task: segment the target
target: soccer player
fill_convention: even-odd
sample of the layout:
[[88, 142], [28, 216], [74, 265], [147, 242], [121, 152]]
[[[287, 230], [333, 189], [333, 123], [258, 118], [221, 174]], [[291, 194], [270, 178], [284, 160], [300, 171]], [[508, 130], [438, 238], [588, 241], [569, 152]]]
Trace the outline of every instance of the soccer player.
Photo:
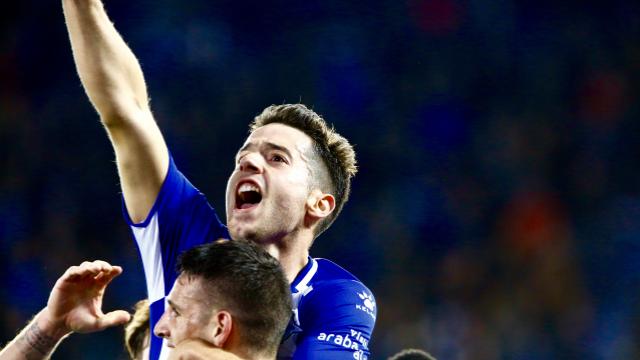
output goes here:
[[289, 321], [292, 308], [289, 287], [281, 267], [278, 261], [252, 242], [239, 241], [221, 241], [200, 245], [185, 252], [179, 259], [179, 275], [167, 299], [168, 307], [154, 328], [154, 333], [167, 340], [168, 346], [175, 347], [185, 340], [198, 340], [210, 345], [219, 354], [223, 354], [222, 350], [242, 359], [250, 360], [275, 359], [281, 339]]
[[[200, 358], [234, 360], [275, 360], [281, 338], [289, 321], [291, 310], [291, 301], [288, 282], [279, 263], [274, 258], [254, 244], [246, 241], [223, 241], [204, 244], [186, 251], [179, 259], [180, 275], [167, 299], [169, 306], [154, 330], [157, 334], [167, 339], [169, 346], [177, 348], [171, 356], [175, 359]], [[46, 307], [35, 318], [0, 354], [0, 360], [44, 359], [50, 356], [59, 342], [72, 332], [89, 333], [125, 323], [131, 317], [127, 312], [120, 310], [103, 314], [101, 308], [102, 300], [108, 283], [123, 270], [101, 260], [70, 267], [55, 284]], [[206, 357], [197, 356], [205, 350]]]
[[[213, 238], [225, 237], [250, 239], [279, 260], [290, 283], [294, 307], [293, 316], [280, 348], [279, 357], [301, 359], [366, 359], [369, 355], [368, 344], [374, 327], [377, 311], [373, 294], [355, 277], [337, 265], [325, 259], [314, 259], [309, 256], [309, 249], [315, 238], [331, 225], [348, 199], [351, 178], [356, 172], [354, 151], [348, 141], [334, 131], [319, 115], [300, 104], [268, 107], [253, 120], [250, 134], [237, 154], [235, 168], [228, 181], [226, 196], [226, 217], [228, 229], [222, 224], [205, 198], [179, 171], [152, 116], [143, 75], [136, 58], [115, 29], [99, 0], [63, 0], [63, 7], [77, 69], [86, 92], [99, 113], [114, 148], [123, 192], [125, 214], [141, 254], [146, 277], [152, 327], [164, 311], [165, 297], [172, 287], [177, 275], [174, 269], [177, 253]], [[151, 340], [150, 359], [167, 357], [167, 349], [155, 335]]]

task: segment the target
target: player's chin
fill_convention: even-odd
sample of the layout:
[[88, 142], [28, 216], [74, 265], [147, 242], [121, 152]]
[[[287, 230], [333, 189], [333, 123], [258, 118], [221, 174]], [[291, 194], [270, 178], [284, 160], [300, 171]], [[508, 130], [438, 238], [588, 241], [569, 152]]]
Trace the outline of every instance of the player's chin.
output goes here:
[[254, 227], [249, 224], [245, 222], [232, 220], [227, 223], [229, 233], [231, 238], [235, 240], [251, 240], [255, 237], [255, 233]]

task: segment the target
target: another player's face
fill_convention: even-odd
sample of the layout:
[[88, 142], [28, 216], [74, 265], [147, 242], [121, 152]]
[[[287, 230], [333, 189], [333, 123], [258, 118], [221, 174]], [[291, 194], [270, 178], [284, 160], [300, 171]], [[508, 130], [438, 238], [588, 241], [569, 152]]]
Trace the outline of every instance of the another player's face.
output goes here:
[[174, 284], [173, 288], [167, 298], [168, 305], [164, 313], [154, 328], [154, 333], [158, 336], [166, 339], [168, 347], [173, 347], [182, 341], [188, 339], [202, 339], [206, 341], [209, 339], [209, 335], [213, 333], [214, 325], [212, 321], [212, 315], [214, 310], [210, 303], [201, 277], [189, 277], [184, 275], [180, 275]]
[[306, 211], [305, 205], [309, 192], [310, 171], [308, 158], [312, 148], [312, 139], [301, 131], [292, 127], [276, 123], [257, 128], [248, 138], [236, 156], [236, 166], [228, 182], [226, 193], [227, 224], [231, 237], [235, 239], [241, 238], [255, 241], [259, 243], [267, 243], [292, 233], [302, 225]]

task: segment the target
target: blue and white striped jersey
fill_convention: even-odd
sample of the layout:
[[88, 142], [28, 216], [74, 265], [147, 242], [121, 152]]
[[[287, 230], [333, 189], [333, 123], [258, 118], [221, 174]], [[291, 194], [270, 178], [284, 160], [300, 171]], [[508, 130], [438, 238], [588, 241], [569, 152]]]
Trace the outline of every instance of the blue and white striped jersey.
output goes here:
[[353, 275], [329, 260], [309, 258], [309, 262], [301, 271], [291, 285], [294, 313], [286, 332], [278, 354], [279, 359], [291, 358], [296, 360], [307, 359], [368, 359], [370, 355], [368, 346], [375, 323], [377, 312], [375, 300], [371, 292]]
[[[369, 355], [368, 344], [374, 327], [377, 311], [374, 296], [358, 279], [337, 265], [325, 259], [315, 259], [309, 258], [309, 262], [301, 271], [291, 285], [294, 308], [294, 312], [281, 346], [278, 357], [284, 359], [367, 359]], [[179, 254], [193, 246], [223, 238], [229, 238], [227, 230], [205, 198], [178, 170], [171, 157], [168, 172], [154, 205], [145, 221], [134, 225], [123, 205], [123, 211], [136, 242], [142, 259], [150, 305], [150, 325], [152, 330], [165, 310], [165, 298], [169, 293], [177, 276], [176, 263]], [[150, 360], [167, 359], [168, 351], [161, 338], [151, 335]]]

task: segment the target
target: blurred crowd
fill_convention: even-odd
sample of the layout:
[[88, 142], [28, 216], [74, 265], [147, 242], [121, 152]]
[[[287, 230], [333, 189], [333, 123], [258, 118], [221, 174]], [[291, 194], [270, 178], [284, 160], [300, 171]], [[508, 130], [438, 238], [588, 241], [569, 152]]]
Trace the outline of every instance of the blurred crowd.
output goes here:
[[[460, 0], [248, 2], [220, 1], [108, 0], [106, 10], [141, 62], [147, 80], [152, 108], [180, 169], [203, 191], [224, 219], [224, 187], [250, 120], [267, 105], [301, 101], [317, 110], [355, 145], [361, 170], [354, 180], [352, 197], [335, 225], [315, 242], [311, 255], [332, 259], [358, 276], [376, 295], [379, 315], [371, 346], [375, 360], [407, 347], [424, 348], [440, 359], [631, 359], [640, 357], [640, 18], [640, 4], [630, 1], [494, 1]], [[138, 253], [121, 216], [120, 190], [112, 150], [76, 75], [59, 2], [26, 1], [2, 5], [0, 30], [0, 341], [7, 342], [46, 301], [51, 284], [66, 267], [88, 259], [103, 259], [124, 267], [124, 274], [110, 287], [105, 308], [129, 308], [146, 294]], [[100, 334], [76, 337], [64, 344], [54, 358], [111, 359], [125, 357], [119, 329]]]

